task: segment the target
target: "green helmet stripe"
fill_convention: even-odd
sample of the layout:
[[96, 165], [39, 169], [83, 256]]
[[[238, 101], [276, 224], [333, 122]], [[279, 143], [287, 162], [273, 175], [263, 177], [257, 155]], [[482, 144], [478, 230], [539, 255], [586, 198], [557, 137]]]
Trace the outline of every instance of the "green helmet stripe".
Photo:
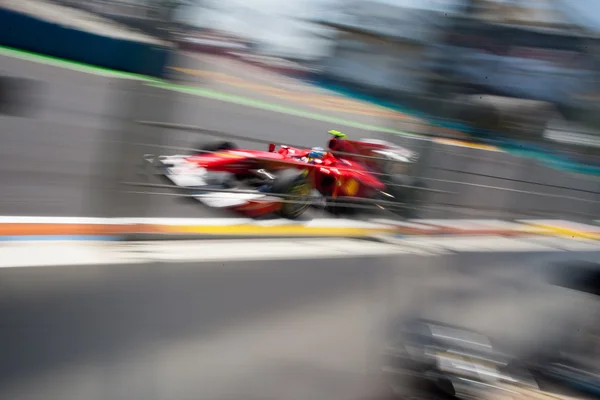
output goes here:
[[335, 130], [329, 130], [328, 133], [338, 138], [343, 138], [347, 137], [347, 135], [339, 131]]

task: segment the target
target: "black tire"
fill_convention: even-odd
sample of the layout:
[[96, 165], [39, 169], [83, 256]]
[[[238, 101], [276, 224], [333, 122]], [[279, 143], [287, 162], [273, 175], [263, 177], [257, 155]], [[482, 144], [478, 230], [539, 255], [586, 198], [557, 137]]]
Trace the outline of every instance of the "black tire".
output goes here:
[[217, 142], [200, 144], [199, 146], [195, 147], [196, 148], [205, 152], [214, 152], [228, 150], [233, 150], [237, 149], [237, 147], [234, 142], [220, 141], [222, 142]]
[[310, 206], [311, 202], [310, 203], [311, 186], [305, 175], [302, 171], [295, 169], [286, 169], [277, 173], [276, 177], [271, 188], [272, 193], [290, 195], [289, 197], [285, 197], [281, 208], [278, 214], [285, 218], [295, 219], [301, 216]]

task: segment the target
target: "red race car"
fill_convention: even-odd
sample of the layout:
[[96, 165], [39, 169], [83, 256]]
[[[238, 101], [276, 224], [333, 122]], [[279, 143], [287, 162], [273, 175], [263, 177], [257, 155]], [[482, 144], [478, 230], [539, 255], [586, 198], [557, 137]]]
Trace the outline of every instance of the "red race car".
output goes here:
[[[378, 205], [394, 203], [407, 200], [393, 193], [400, 193], [397, 187], [391, 187], [359, 157], [363, 152], [357, 153], [357, 157], [339, 157], [322, 148], [303, 149], [272, 144], [267, 151], [238, 149], [233, 143], [222, 142], [201, 146], [202, 152], [191, 155], [147, 157], [162, 173], [177, 186], [191, 190], [194, 198], [211, 207], [228, 208], [255, 217], [275, 213], [287, 218], [298, 218], [312, 205], [322, 204], [332, 212], [350, 211], [356, 208], [357, 199], [369, 200]], [[373, 144], [377, 149], [386, 150]]]
[[386, 141], [374, 139], [349, 140], [346, 135], [338, 131], [332, 130], [328, 132], [334, 137], [328, 143], [329, 149], [338, 157], [342, 157], [352, 161], [360, 162], [377, 176], [387, 187], [386, 192], [392, 196], [397, 202], [403, 203], [406, 207], [393, 210], [406, 217], [417, 217], [418, 208], [425, 202], [428, 190], [426, 185], [421, 179], [417, 178], [414, 168], [419, 158], [418, 153]]
[[410, 175], [411, 168], [418, 159], [418, 154], [405, 148], [386, 141], [375, 139], [349, 140], [345, 134], [335, 130], [331, 130], [327, 132], [333, 136], [328, 142], [328, 146], [330, 150], [338, 155], [350, 160], [360, 162], [372, 170], [381, 173], [392, 175]]

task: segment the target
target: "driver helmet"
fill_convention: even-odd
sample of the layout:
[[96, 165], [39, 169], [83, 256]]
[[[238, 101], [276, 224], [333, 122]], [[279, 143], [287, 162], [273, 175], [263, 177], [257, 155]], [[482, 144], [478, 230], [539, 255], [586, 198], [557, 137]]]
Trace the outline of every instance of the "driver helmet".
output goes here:
[[328, 133], [333, 137], [329, 140], [328, 145], [329, 149], [330, 149], [334, 151], [340, 151], [342, 148], [340, 141], [346, 138], [347, 136], [343, 133], [339, 131], [335, 130], [329, 130]]
[[347, 135], [339, 131], [335, 130], [330, 130], [327, 132], [335, 138], [342, 139], [347, 137]]
[[321, 147], [313, 147], [309, 153], [308, 156], [308, 158], [312, 160], [315, 159], [321, 159], [325, 157], [326, 153], [325, 149]]

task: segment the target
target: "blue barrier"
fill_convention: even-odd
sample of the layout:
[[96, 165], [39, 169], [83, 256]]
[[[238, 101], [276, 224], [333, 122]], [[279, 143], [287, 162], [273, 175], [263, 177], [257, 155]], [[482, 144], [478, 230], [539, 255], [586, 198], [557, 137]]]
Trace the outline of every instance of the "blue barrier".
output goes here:
[[169, 51], [167, 47], [150, 44], [107, 37], [59, 25], [6, 9], [0, 9], [0, 45], [6, 46], [101, 67], [160, 78], [164, 77]]

